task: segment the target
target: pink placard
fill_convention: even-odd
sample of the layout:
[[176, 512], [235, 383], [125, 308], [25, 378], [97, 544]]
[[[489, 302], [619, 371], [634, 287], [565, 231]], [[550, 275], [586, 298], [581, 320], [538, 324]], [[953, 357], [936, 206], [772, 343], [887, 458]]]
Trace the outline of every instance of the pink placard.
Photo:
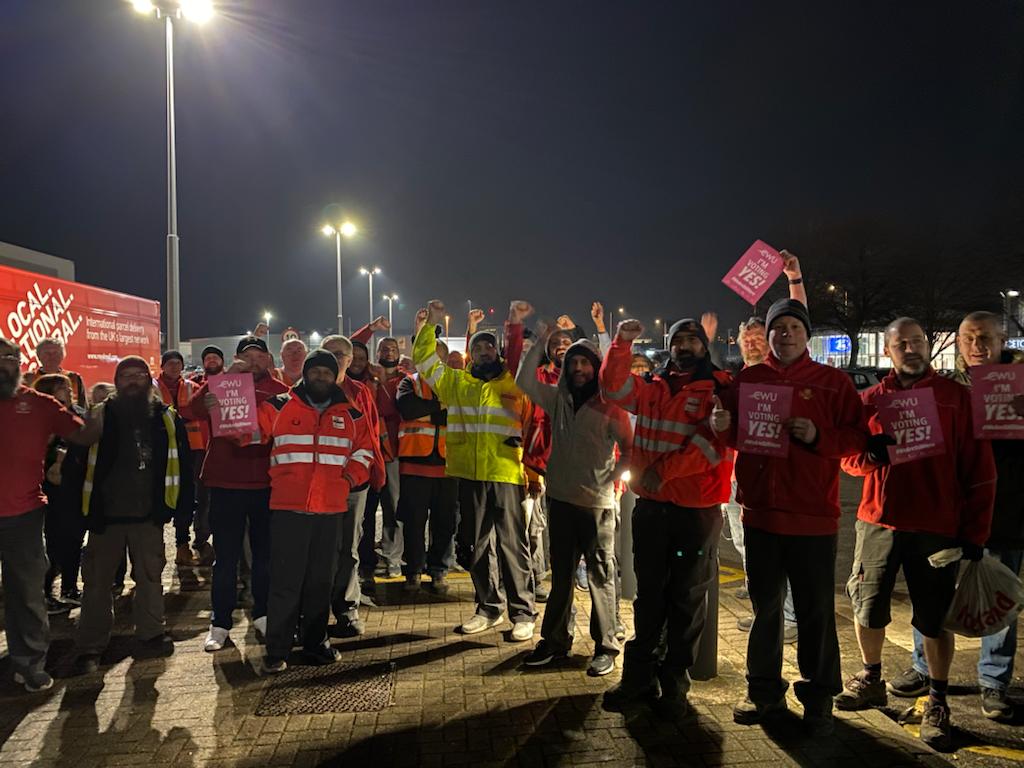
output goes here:
[[784, 422], [790, 418], [792, 403], [792, 387], [766, 384], [742, 383], [740, 387], [737, 414], [739, 420], [737, 448], [740, 452], [780, 457], [787, 457], [789, 448], [789, 433], [783, 427]]
[[222, 374], [209, 376], [207, 380], [208, 390], [216, 396], [219, 402], [218, 407], [210, 411], [213, 437], [248, 435], [258, 431], [257, 404], [252, 373], [239, 373], [237, 374]]
[[723, 279], [722, 282], [744, 299], [753, 305], [758, 302], [783, 271], [783, 259], [777, 250], [758, 239], [743, 255]]
[[978, 366], [970, 368], [974, 437], [982, 439], [1024, 439], [1024, 416], [1014, 409], [1012, 403], [1015, 397], [1024, 396], [1024, 366], [1006, 364]]
[[888, 447], [891, 464], [896, 465], [927, 457], [944, 454], [945, 450], [944, 437], [933, 390], [925, 387], [880, 395], [874, 401], [884, 433], [895, 439], [897, 444]]

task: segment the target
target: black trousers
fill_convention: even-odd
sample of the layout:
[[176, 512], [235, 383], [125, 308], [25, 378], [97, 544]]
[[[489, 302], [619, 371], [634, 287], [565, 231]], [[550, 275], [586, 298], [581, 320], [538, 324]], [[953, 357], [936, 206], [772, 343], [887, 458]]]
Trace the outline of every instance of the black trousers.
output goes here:
[[305, 514], [292, 511], [272, 510], [270, 524], [270, 572], [267, 617], [268, 628], [266, 641], [267, 657], [276, 659], [287, 658], [292, 646], [295, 628], [299, 625], [301, 643], [305, 649], [315, 649], [326, 642], [333, 579], [336, 563], [341, 514]]
[[77, 588], [85, 531], [84, 518], [81, 513], [79, 496], [79, 509], [62, 502], [51, 503], [45, 509], [45, 520], [44, 527], [46, 551], [49, 564], [45, 577], [44, 588], [47, 595], [51, 595], [56, 576], [61, 575], [61, 594], [67, 594]]
[[616, 513], [614, 509], [585, 508], [549, 498], [548, 522], [551, 544], [550, 562], [552, 586], [542, 625], [542, 637], [556, 651], [568, 653], [572, 644], [574, 621], [573, 599], [575, 574], [581, 554], [586, 563], [591, 601], [590, 633], [595, 645], [595, 654], [605, 653], [614, 656], [620, 653], [620, 642], [616, 639], [617, 599], [615, 581], [617, 566], [614, 549]]
[[493, 619], [501, 615], [507, 602], [509, 617], [513, 623], [534, 620], [536, 615], [532, 585], [529, 548], [524, 511], [522, 507], [523, 491], [521, 486], [509, 483], [459, 479], [460, 528], [472, 542], [470, 572], [473, 581], [477, 606], [476, 613]]
[[[458, 483], [456, 479], [445, 477], [430, 477], [402, 474], [400, 480], [400, 492], [396, 518], [403, 525], [405, 576], [422, 573], [425, 565], [430, 576], [447, 575], [448, 567], [445, 561], [455, 532]], [[427, 548], [424, 541], [429, 517], [430, 544]]]
[[634, 567], [637, 583], [637, 596], [634, 602], [635, 638], [627, 643], [624, 656], [623, 685], [639, 690], [652, 684], [656, 675], [667, 676], [676, 682], [683, 694], [689, 689], [688, 671], [694, 662], [707, 614], [707, 591], [718, 571], [718, 544], [722, 523], [720, 507], [688, 508], [641, 498], [637, 500], [632, 517]]
[[836, 629], [834, 602], [837, 535], [805, 536], [775, 534], [744, 525], [747, 576], [754, 617], [748, 640], [747, 659], [748, 696], [758, 704], [774, 703], [784, 696], [788, 684], [781, 676], [783, 656], [783, 603], [787, 577], [790, 583], [799, 633], [797, 654], [801, 680], [794, 684], [794, 691], [806, 710], [815, 713], [831, 711], [832, 697], [842, 690], [839, 647]]

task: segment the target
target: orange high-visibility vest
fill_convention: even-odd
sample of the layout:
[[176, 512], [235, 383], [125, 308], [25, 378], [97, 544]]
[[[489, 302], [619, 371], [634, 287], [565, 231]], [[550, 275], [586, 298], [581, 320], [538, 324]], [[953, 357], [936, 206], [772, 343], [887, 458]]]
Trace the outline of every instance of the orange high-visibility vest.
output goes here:
[[[430, 457], [434, 452], [435, 446], [440, 457], [444, 458], [446, 454], [446, 427], [433, 424], [430, 415], [413, 420], [403, 420], [400, 425], [399, 436], [399, 459]], [[412, 376], [414, 394], [424, 400], [432, 399], [433, 394], [429, 386], [421, 375]]]
[[[187, 407], [194, 392], [194, 382], [183, 377], [177, 391], [177, 403], [174, 402], [169, 390], [160, 377], [156, 377], [153, 382], [158, 388], [163, 402], [173, 407], [180, 413], [183, 407]], [[200, 423], [196, 421], [184, 421], [190, 449], [195, 451], [207, 449], [206, 440], [203, 434]]]

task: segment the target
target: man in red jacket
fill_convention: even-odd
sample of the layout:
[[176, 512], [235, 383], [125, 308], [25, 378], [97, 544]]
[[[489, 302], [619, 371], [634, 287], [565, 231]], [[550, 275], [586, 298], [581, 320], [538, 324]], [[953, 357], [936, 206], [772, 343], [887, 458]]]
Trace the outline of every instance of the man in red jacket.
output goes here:
[[[996, 486], [996, 473], [990, 442], [974, 438], [969, 390], [953, 380], [941, 377], [930, 367], [931, 347], [918, 321], [903, 317], [890, 324], [885, 333], [885, 354], [892, 359], [893, 368], [883, 381], [862, 393], [872, 434], [867, 451], [843, 460], [843, 470], [865, 479], [856, 528], [855, 558], [847, 589], [853, 603], [856, 633], [864, 665], [835, 700], [838, 709], [856, 710], [887, 703], [886, 687], [882, 675], [882, 653], [886, 626], [891, 622], [890, 605], [897, 574], [902, 567], [913, 609], [912, 625], [923, 634], [930, 684], [929, 698], [923, 715], [920, 736], [929, 746], [942, 751], [950, 749], [950, 711], [945, 698], [954, 648], [953, 634], [942, 628], [956, 589], [957, 562], [933, 568], [928, 557], [948, 548], [962, 547], [965, 559], [980, 560], [990, 531]], [[945, 453], [891, 465], [888, 447], [897, 443], [893, 435], [885, 434], [875, 404], [879, 396], [905, 391], [908, 397], [929, 389], [936, 400]]]
[[306, 660], [315, 665], [335, 662], [340, 656], [328, 643], [327, 630], [341, 519], [348, 511], [348, 490], [368, 482], [374, 438], [368, 427], [368, 418], [348, 400], [337, 381], [339, 371], [335, 356], [321, 348], [310, 353], [303, 367], [303, 381], [287, 393], [271, 398], [260, 405], [260, 427], [262, 439], [271, 441], [271, 555], [265, 671], [273, 673], [285, 670], [297, 623]]
[[805, 305], [793, 299], [783, 299], [770, 306], [766, 320], [770, 353], [764, 363], [745, 368], [722, 398], [725, 405], [712, 412], [711, 425], [736, 445], [740, 385], [789, 386], [793, 390], [790, 418], [783, 424], [790, 437], [788, 456], [779, 457], [740, 452], [736, 465], [737, 501], [742, 506], [747, 572], [754, 617], [747, 648], [748, 696], [734, 708], [734, 721], [749, 725], [786, 710], [786, 681], [782, 678], [783, 598], [789, 577], [799, 630], [798, 663], [802, 679], [794, 685], [797, 697], [804, 705], [804, 725], [812, 735], [832, 732], [832, 697], [842, 689], [834, 607], [834, 575], [839, 514], [838, 479], [840, 459], [864, 451], [868, 437], [862, 405], [848, 376], [843, 371], [813, 362], [806, 352], [811, 325]]
[[[347, 514], [342, 517], [338, 548], [338, 560], [332, 589], [331, 608], [337, 622], [328, 629], [333, 637], [354, 637], [364, 634], [365, 626], [359, 615], [359, 608], [363, 598], [360, 580], [360, 546], [367, 495], [371, 487], [379, 489], [383, 485], [385, 476], [384, 461], [379, 440], [375, 440], [373, 459], [367, 481], [349, 490]], [[336, 381], [348, 400], [366, 416], [371, 433], [378, 436], [380, 428], [373, 394], [369, 388], [347, 374], [353, 359], [354, 343], [345, 336], [331, 335], [324, 339], [322, 348], [331, 353], [337, 362], [339, 371]], [[372, 585], [372, 565], [370, 581]]]
[[719, 505], [729, 499], [732, 463], [730, 450], [707, 424], [717, 391], [732, 379], [711, 364], [708, 337], [698, 321], [684, 318], [669, 328], [670, 361], [652, 376], [643, 378], [631, 373], [633, 341], [644, 331], [638, 320], [623, 320], [601, 367], [599, 379], [603, 399], [637, 415], [630, 466], [632, 486], [638, 497], [633, 513], [633, 546], [638, 595], [634, 603], [635, 638], [626, 644], [622, 681], [604, 695], [605, 708], [617, 709], [660, 689], [663, 704], [681, 714], [686, 711], [689, 675], [706, 618], [706, 592], [718, 572], [717, 544], [723, 522]]
[[[212, 577], [211, 599], [212, 605], [210, 629], [204, 641], [204, 649], [208, 652], [219, 651], [227, 643], [237, 602], [237, 569], [242, 553], [247, 526], [252, 558], [253, 624], [261, 636], [266, 637], [270, 547], [269, 536], [270, 514], [270, 444], [257, 442], [242, 444], [236, 439], [215, 436], [210, 442], [199, 477], [210, 492], [210, 522], [216, 553]], [[237, 343], [235, 360], [228, 370], [229, 374], [252, 373], [257, 404], [288, 391], [288, 387], [270, 374], [272, 361], [264, 339], [254, 336], [245, 336]], [[218, 399], [204, 382], [190, 402], [191, 415], [202, 420], [210, 429], [210, 412], [218, 407]]]

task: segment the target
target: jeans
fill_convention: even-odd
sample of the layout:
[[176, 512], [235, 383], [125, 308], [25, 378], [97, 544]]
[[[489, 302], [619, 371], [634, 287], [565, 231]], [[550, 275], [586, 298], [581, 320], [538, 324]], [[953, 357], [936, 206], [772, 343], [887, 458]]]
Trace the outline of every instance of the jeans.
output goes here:
[[210, 518], [216, 555], [213, 571], [211, 626], [231, 630], [233, 623], [232, 614], [238, 602], [237, 574], [247, 528], [252, 551], [252, 590], [254, 603], [252, 613], [253, 620], [266, 615], [269, 584], [270, 545], [269, 540], [270, 512], [269, 506], [270, 489], [232, 489], [210, 488]]
[[[1018, 620], [1015, 620], [1006, 628], [995, 634], [983, 637], [977, 668], [979, 686], [1004, 692], [1008, 687], [1013, 676], [1017, 639]], [[1016, 574], [1020, 575], [1024, 550], [1006, 550], [996, 551], [990, 550], [989, 554], [996, 557]], [[923, 635], [915, 628], [913, 632], [914, 639], [913, 668], [923, 675], [928, 676], [928, 668], [923, 649]]]

